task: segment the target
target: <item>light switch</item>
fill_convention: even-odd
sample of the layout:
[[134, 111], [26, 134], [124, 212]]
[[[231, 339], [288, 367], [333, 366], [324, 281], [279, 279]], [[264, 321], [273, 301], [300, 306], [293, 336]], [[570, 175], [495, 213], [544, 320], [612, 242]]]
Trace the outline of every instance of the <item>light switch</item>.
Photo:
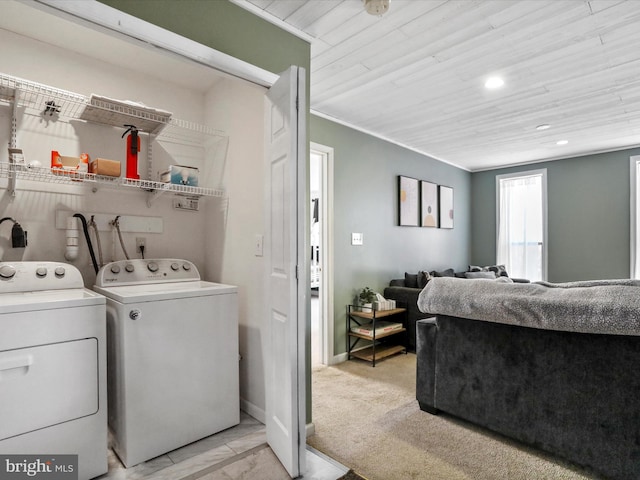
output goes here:
[[361, 233], [352, 233], [351, 244], [354, 245], [363, 245], [363, 234]]
[[254, 252], [255, 256], [262, 257], [263, 255], [263, 235], [257, 233], [254, 237]]

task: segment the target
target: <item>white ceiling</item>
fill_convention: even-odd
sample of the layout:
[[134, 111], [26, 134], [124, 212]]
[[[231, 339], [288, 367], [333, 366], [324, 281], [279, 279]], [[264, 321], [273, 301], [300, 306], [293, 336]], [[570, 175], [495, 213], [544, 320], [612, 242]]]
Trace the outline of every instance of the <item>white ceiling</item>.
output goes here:
[[[311, 110], [472, 171], [489, 168], [640, 146], [640, 0], [391, 0], [390, 11], [380, 18], [366, 14], [361, 0], [233, 0], [277, 23], [286, 23], [311, 41]], [[487, 76], [501, 75], [506, 83], [502, 89], [489, 91], [483, 86]], [[552, 127], [541, 132], [535, 127], [546, 123]], [[569, 140], [565, 146], [556, 145], [557, 140]]]

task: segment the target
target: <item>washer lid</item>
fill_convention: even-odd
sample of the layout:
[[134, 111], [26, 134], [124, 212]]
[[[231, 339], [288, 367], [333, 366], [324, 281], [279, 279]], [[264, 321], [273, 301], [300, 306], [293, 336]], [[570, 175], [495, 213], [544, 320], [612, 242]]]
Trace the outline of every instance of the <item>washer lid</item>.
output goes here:
[[106, 303], [105, 297], [90, 290], [83, 288], [75, 288], [77, 289], [54, 290], [23, 292], [4, 293], [0, 294], [0, 314], [41, 310], [52, 310], [70, 308], [83, 306], [102, 305]]
[[104, 287], [94, 286], [95, 291], [109, 298], [117, 301], [121, 303], [134, 303], [195, 297], [226, 294], [237, 292], [237, 287], [235, 286], [203, 281], [190, 281], [192, 282], [159, 283]]

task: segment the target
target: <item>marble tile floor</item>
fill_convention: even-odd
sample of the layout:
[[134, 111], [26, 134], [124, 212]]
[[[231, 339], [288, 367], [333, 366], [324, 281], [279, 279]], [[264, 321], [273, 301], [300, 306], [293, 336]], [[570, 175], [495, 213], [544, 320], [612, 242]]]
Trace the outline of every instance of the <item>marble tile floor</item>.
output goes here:
[[[109, 449], [109, 472], [101, 476], [96, 480], [259, 480], [286, 480], [290, 478], [267, 444], [265, 426], [242, 411], [240, 424], [224, 431], [170, 452], [130, 468], [125, 468], [113, 451]], [[308, 480], [335, 480], [346, 473], [347, 468], [307, 446], [307, 471], [301, 479]]]

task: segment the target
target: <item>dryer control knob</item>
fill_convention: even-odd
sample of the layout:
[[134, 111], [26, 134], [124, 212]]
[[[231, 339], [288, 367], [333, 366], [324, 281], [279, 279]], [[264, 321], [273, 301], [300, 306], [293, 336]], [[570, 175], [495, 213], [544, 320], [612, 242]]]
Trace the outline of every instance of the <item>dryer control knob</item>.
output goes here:
[[127, 264], [125, 267], [125, 271], [129, 273], [133, 272], [134, 270], [135, 269], [133, 264]]
[[129, 311], [129, 318], [132, 320], [137, 320], [141, 318], [141, 311], [137, 309], [136, 309]]
[[46, 277], [47, 273], [47, 269], [44, 267], [38, 267], [35, 272], [37, 277], [42, 278]]
[[59, 278], [60, 278], [64, 277], [65, 273], [66, 273], [65, 268], [61, 266], [57, 266], [59, 267], [56, 267], [54, 272], [56, 277]]
[[174, 271], [178, 271], [179, 269], [179, 264], [174, 262], [174, 263], [171, 264], [171, 269]]
[[150, 272], [157, 272], [159, 267], [158, 268], [158, 264], [155, 262], [149, 262], [147, 266], [147, 267]]
[[16, 269], [14, 266], [10, 265], [4, 265], [0, 267], [0, 278], [7, 279], [13, 278], [16, 273]]
[[110, 269], [111, 273], [116, 274], [120, 273], [120, 267], [116, 264], [115, 264], [110, 267]]
[[190, 271], [191, 269], [191, 264], [186, 263], [184, 264], [183, 265], [183, 269], [186, 271]]

